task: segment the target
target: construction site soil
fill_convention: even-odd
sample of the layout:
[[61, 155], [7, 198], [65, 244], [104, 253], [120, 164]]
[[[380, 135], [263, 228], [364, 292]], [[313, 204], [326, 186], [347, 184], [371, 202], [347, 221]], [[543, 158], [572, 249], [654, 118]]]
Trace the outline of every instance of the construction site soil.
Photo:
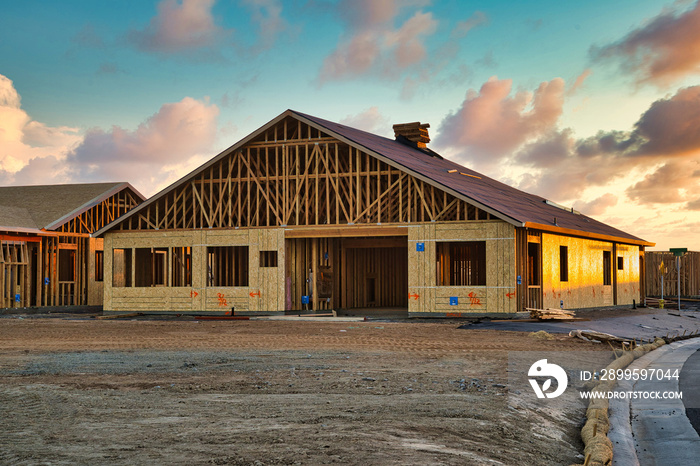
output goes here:
[[378, 321], [358, 322], [204, 321], [175, 319], [97, 320], [84, 315], [4, 315], [0, 320], [0, 464], [331, 464], [497, 464], [538, 465], [582, 462], [579, 432], [586, 407], [581, 401], [554, 412], [508, 404], [508, 353], [512, 351], [588, 351], [606, 348], [560, 334], [541, 341], [526, 332], [457, 329], [465, 321], [399, 322]]

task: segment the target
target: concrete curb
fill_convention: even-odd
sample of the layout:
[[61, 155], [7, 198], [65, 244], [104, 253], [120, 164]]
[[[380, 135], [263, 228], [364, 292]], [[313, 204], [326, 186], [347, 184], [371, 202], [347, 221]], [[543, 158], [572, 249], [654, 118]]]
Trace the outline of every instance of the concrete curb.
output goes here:
[[[631, 400], [610, 399], [591, 399], [586, 414], [588, 420], [580, 432], [585, 446], [584, 451], [585, 459], [584, 466], [605, 466], [613, 464], [639, 466], [639, 461], [634, 443], [631, 422]], [[663, 338], [656, 338], [654, 342], [638, 347], [631, 351], [627, 351], [620, 357], [607, 366], [607, 370], [645, 368], [664, 355], [686, 345], [697, 344], [697, 340], [693, 341], [686, 341], [694, 336], [677, 337], [679, 341], [674, 342]], [[592, 391], [605, 392], [618, 388], [622, 391], [633, 389], [633, 385], [629, 380], [618, 383], [614, 381], [606, 381], [598, 384]], [[676, 411], [684, 415], [685, 409], [681, 402]], [[692, 429], [688, 421], [688, 426]]]
[[[606, 466], [611, 464], [613, 459], [613, 445], [607, 434], [610, 428], [610, 422], [608, 414], [609, 400], [604, 398], [595, 398], [590, 401], [586, 412], [587, 420], [581, 431], [581, 436], [585, 446], [584, 451], [585, 459], [584, 466]], [[657, 338], [653, 343], [647, 344], [630, 351], [625, 351], [624, 354], [608, 365], [606, 369], [611, 370], [624, 369], [635, 360], [667, 343], [663, 339]], [[616, 381], [605, 381], [599, 383], [591, 392], [605, 392], [612, 391], [616, 385]]]

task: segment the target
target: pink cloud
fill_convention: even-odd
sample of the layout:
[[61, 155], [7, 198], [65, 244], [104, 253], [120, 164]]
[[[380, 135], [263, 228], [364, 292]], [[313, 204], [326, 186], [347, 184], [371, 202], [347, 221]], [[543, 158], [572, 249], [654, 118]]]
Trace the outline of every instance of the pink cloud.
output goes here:
[[457, 39], [465, 37], [471, 30], [482, 25], [488, 24], [488, 18], [486, 14], [480, 11], [476, 11], [473, 15], [466, 20], [458, 22], [451, 34], [453, 39]]
[[381, 53], [377, 41], [375, 34], [371, 32], [357, 33], [349, 41], [338, 46], [336, 50], [325, 59], [321, 73], [321, 82], [345, 78], [364, 74], [374, 65]]
[[388, 137], [393, 135], [391, 129], [391, 125], [388, 118], [382, 115], [377, 107], [373, 106], [355, 115], [349, 115], [338, 122], [342, 124], [376, 134], [384, 134]]
[[664, 87], [691, 74], [700, 73], [700, 1], [692, 8], [681, 13], [671, 10], [665, 10], [644, 25], [632, 31], [619, 41], [602, 47], [593, 47], [590, 52], [595, 61], [618, 61], [623, 70], [634, 74], [638, 83], [650, 83]]
[[574, 82], [570, 87], [567, 92], [568, 95], [573, 95], [582, 87], [584, 82], [592, 73], [591, 69], [586, 69], [576, 78]]
[[685, 159], [674, 159], [664, 164], [651, 173], [645, 176], [642, 180], [627, 188], [626, 193], [632, 199], [644, 204], [665, 204], [685, 202], [689, 202], [691, 207], [700, 194], [700, 157]]
[[51, 127], [32, 119], [21, 106], [21, 98], [12, 81], [5, 76], [0, 75], [0, 170], [3, 174], [2, 178], [7, 182], [12, 182], [14, 175], [32, 159], [39, 159], [50, 156], [61, 157], [72, 147], [79, 143], [83, 139], [76, 128], [64, 127]]
[[210, 152], [217, 134], [218, 107], [208, 102], [187, 97], [180, 101], [162, 105], [158, 112], [148, 118], [133, 131], [115, 126], [111, 130], [93, 129], [87, 132], [83, 142], [69, 153], [64, 163], [71, 179], [85, 182], [100, 181], [129, 181], [145, 194], [149, 195], [192, 170], [211, 157]]
[[213, 47], [228, 35], [229, 32], [217, 24], [211, 11], [216, 0], [163, 0], [157, 5], [158, 13], [143, 30], [132, 30], [128, 35], [129, 40], [139, 48], [146, 51], [170, 54], [182, 52], [189, 52]]
[[[675, 94], [653, 102], [637, 121], [631, 131], [601, 131], [597, 135], [583, 139], [577, 138], [571, 129], [558, 126], [566, 93], [564, 81], [558, 78], [541, 84], [534, 92], [520, 91], [513, 93], [511, 81], [492, 78], [477, 91], [470, 90], [459, 108], [446, 116], [440, 126], [435, 143], [437, 150], [449, 150], [456, 159], [487, 173], [515, 173], [510, 182], [527, 191], [560, 201], [576, 201], [578, 209], [596, 215], [615, 205], [621, 195], [641, 205], [672, 204], [691, 209], [698, 207], [700, 196], [700, 86], [679, 89]], [[605, 187], [611, 190], [610, 195], [586, 200], [585, 195], [592, 187]], [[574, 84], [581, 83], [585, 78], [584, 72]]]
[[283, 6], [279, 0], [244, 0], [244, 4], [251, 10], [251, 19], [253, 23], [257, 25], [260, 42], [254, 48], [254, 52], [268, 49], [273, 46], [279, 35], [289, 27], [287, 23], [282, 16]]
[[575, 139], [570, 129], [555, 130], [520, 148], [508, 162], [525, 169], [536, 172], [538, 176], [524, 176], [519, 187], [558, 199], [576, 199], [588, 188], [594, 186], [606, 186], [632, 172], [640, 173], [641, 179], [628, 186], [617, 186], [631, 199], [643, 205], [680, 203], [689, 202], [690, 208], [700, 195], [700, 86], [679, 89], [676, 94], [652, 103], [635, 124], [633, 131], [616, 131], [600, 132], [595, 136], [584, 139]]
[[493, 77], [483, 84], [479, 91], [469, 90], [459, 109], [445, 117], [441, 124], [435, 143], [438, 148], [454, 147], [460, 150], [463, 158], [485, 164], [493, 164], [527, 142], [548, 133], [556, 124], [561, 115], [564, 99], [564, 81], [558, 78], [542, 83], [534, 92], [520, 91], [511, 96], [512, 80], [501, 80]]
[[395, 76], [421, 62], [426, 56], [425, 40], [436, 32], [438, 23], [431, 13], [418, 11], [396, 28], [394, 22], [403, 8], [420, 5], [424, 2], [400, 2], [396, 0], [375, 1], [371, 0], [353, 1], [346, 0], [337, 6], [338, 15], [347, 23], [348, 28], [343, 38], [332, 52], [325, 59], [319, 73], [318, 82], [322, 84], [330, 81], [346, 79], [373, 73], [383, 77]]
[[219, 111], [217, 105], [187, 97], [178, 102], [164, 104], [157, 113], [150, 117], [135, 130], [131, 131], [115, 126], [109, 131], [95, 129], [88, 131], [82, 144], [73, 151], [69, 158], [73, 163], [91, 165], [98, 171], [108, 171], [111, 164], [127, 164], [133, 169], [135, 164], [156, 165], [181, 162], [197, 152], [209, 149], [216, 135], [216, 121]]
[[607, 193], [589, 202], [578, 201], [572, 206], [577, 210], [587, 215], [602, 215], [610, 207], [617, 205], [619, 197], [611, 193]]
[[91, 129], [83, 137], [73, 128], [51, 127], [31, 119], [20, 107], [21, 100], [10, 80], [0, 74], [0, 183], [9, 185], [107, 181], [129, 181], [146, 194], [152, 193], [200, 165], [211, 157], [211, 149], [217, 134], [218, 107], [208, 102], [187, 97], [178, 102], [164, 104], [157, 113], [148, 118], [134, 130], [114, 126], [111, 130]]
[[694, 86], [678, 90], [671, 98], [656, 100], [635, 125], [634, 134], [645, 141], [637, 151], [641, 154], [676, 154], [680, 155], [700, 149], [700, 86]]
[[430, 13], [418, 12], [408, 20], [394, 33], [388, 34], [386, 41], [389, 46], [395, 47], [394, 52], [396, 63], [400, 68], [405, 68], [424, 59], [426, 52], [423, 40], [434, 33], [437, 27], [437, 22]]

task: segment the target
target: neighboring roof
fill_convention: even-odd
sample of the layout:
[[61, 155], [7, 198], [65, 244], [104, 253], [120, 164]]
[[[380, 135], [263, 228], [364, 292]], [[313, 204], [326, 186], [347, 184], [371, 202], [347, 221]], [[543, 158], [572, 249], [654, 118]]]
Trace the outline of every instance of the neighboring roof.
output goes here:
[[419, 149], [407, 141], [401, 142], [288, 109], [283, 113], [186, 176], [97, 232], [96, 237], [101, 235], [132, 215], [145, 208], [166, 193], [173, 190], [253, 139], [265, 130], [288, 116], [298, 119], [332, 136], [372, 155], [383, 161], [486, 211], [499, 218], [516, 226], [595, 238], [608, 239], [635, 244], [654, 246], [651, 243], [569, 209], [547, 203], [546, 199], [519, 190], [443, 158], [438, 154], [429, 149]]
[[38, 229], [37, 225], [34, 219], [32, 218], [27, 209], [20, 207], [16, 207], [5, 205], [0, 202], [0, 230], [4, 230], [18, 228], [23, 228]]
[[72, 184], [31, 186], [14, 186], [0, 187], [0, 229], [16, 231], [20, 228], [55, 229], [125, 188], [129, 189], [143, 200], [145, 198], [128, 183], [123, 182], [113, 183]]

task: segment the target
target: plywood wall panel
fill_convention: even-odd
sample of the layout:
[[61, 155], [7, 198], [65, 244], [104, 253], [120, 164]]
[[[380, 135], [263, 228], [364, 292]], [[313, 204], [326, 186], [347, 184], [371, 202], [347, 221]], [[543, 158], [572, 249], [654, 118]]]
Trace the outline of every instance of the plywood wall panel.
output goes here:
[[[543, 307], [559, 308], [563, 300], [563, 307], [571, 309], [609, 306], [615, 304], [613, 285], [603, 285], [603, 251], [609, 251], [611, 255], [611, 283], [617, 282], [617, 305], [629, 305], [639, 294], [639, 246], [617, 244], [615, 250], [618, 256], [614, 255], [613, 243], [602, 241], [543, 233], [542, 238], [543, 288]], [[568, 281], [560, 281], [560, 246], [566, 246], [568, 250], [568, 262], [569, 268]], [[623, 257], [624, 271], [617, 271], [617, 257]]]
[[[409, 249], [408, 253], [409, 265], [409, 296], [419, 295], [418, 299], [409, 299], [409, 313], [420, 313], [433, 312], [442, 314], [459, 313], [509, 313], [516, 312], [515, 286], [516, 282], [515, 265], [515, 228], [504, 222], [495, 220], [459, 223], [433, 223], [409, 227]], [[437, 286], [437, 274], [436, 257], [437, 243], [451, 241], [486, 241], [486, 287], [449, 287]], [[425, 252], [416, 251], [417, 243], [425, 243]], [[449, 297], [457, 297], [458, 305], [450, 305]]]

